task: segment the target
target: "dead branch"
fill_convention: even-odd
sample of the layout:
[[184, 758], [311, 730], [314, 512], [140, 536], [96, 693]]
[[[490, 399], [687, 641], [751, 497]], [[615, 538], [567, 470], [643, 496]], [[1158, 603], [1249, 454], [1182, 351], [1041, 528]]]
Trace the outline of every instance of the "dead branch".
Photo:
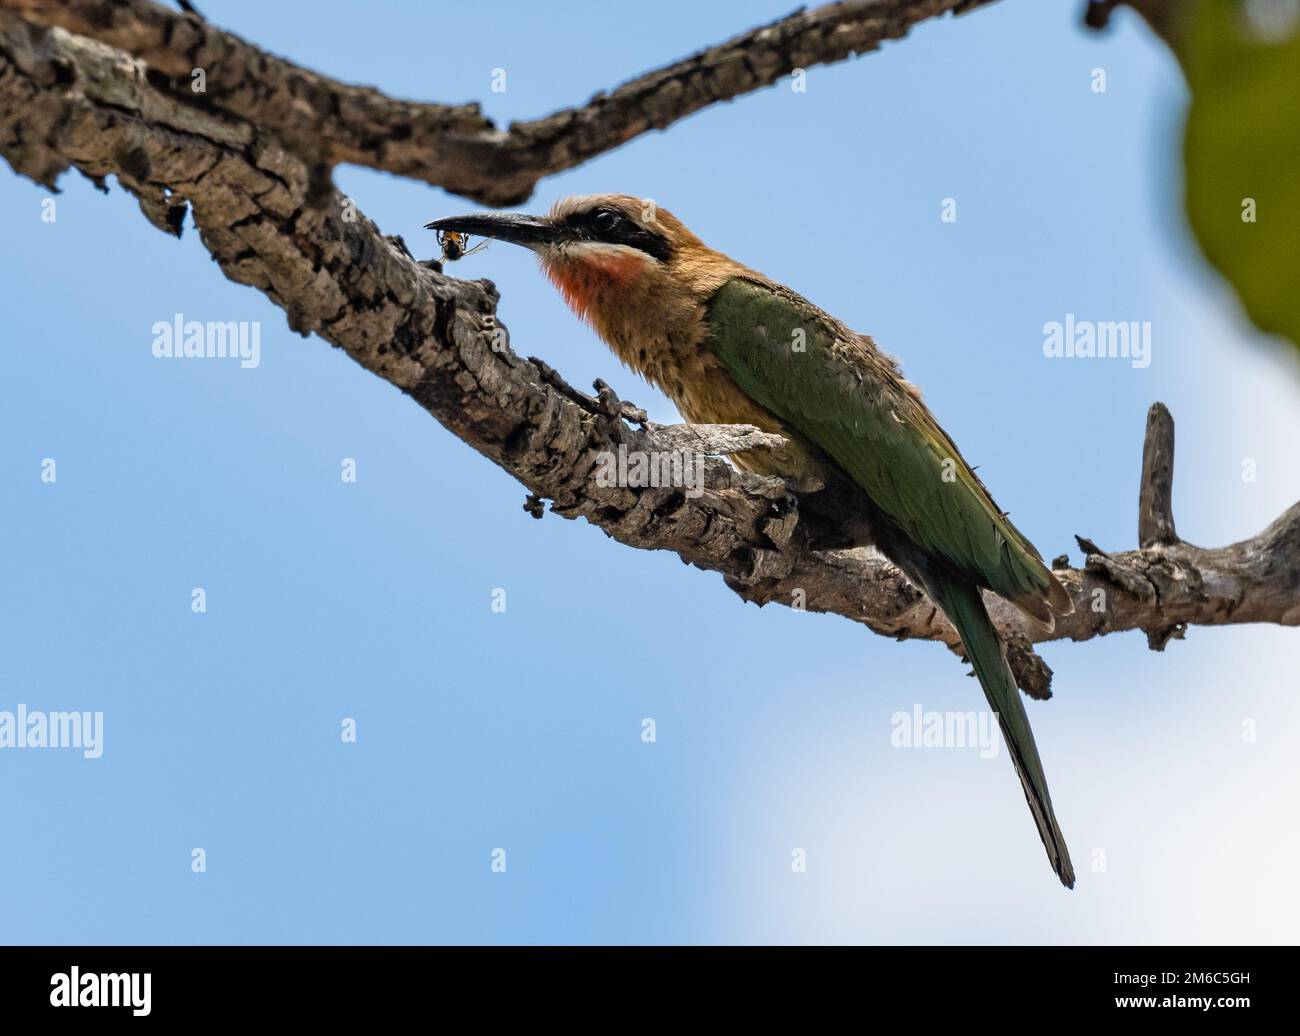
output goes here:
[[[341, 83], [271, 54], [199, 18], [141, 0], [0, 0], [0, 4], [34, 24], [60, 27], [117, 47], [145, 61], [154, 85], [183, 104], [226, 112], [272, 133], [315, 166], [315, 176], [339, 163], [354, 163], [417, 179], [490, 205], [518, 204], [529, 197], [540, 178], [578, 165], [651, 130], [662, 129], [704, 108], [773, 84], [796, 69], [834, 62], [877, 49], [883, 42], [904, 37], [916, 23], [949, 12], [960, 13], [993, 0], [849, 0], [795, 13], [596, 95], [584, 105], [498, 130], [476, 104], [448, 105], [392, 99], [374, 88]], [[205, 92], [194, 92], [194, 70], [203, 69]]]

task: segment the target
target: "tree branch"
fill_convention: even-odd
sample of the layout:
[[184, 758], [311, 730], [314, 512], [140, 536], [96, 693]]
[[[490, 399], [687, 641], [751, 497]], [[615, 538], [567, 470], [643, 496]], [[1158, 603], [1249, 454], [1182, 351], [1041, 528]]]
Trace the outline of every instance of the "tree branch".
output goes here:
[[[412, 259], [400, 239], [385, 237], [334, 190], [313, 204], [311, 162], [244, 121], [182, 103], [155, 87], [144, 64], [117, 49], [63, 31], [34, 26], [0, 8], [0, 152], [16, 171], [50, 187], [71, 166], [99, 182], [114, 173], [153, 225], [178, 236], [188, 204], [205, 246], [230, 279], [255, 287], [286, 311], [293, 330], [316, 333], [410, 396], [457, 436], [520, 480], [530, 493], [525, 507], [536, 516], [544, 498], [565, 518], [581, 516], [627, 546], [671, 550], [692, 565], [720, 573], [742, 598], [840, 614], [887, 636], [957, 642], [953, 630], [924, 595], [875, 551], [843, 542], [856, 520], [851, 501], [837, 500], [832, 491], [740, 474], [721, 458], [703, 458], [699, 495], [671, 487], [607, 485], [595, 475], [603, 456], [622, 447], [647, 454], [771, 447], [771, 435], [738, 429], [661, 429], [599, 382], [594, 397], [576, 391], [546, 364], [517, 356], [495, 314], [497, 293], [489, 281], [458, 281]], [[1049, 693], [1051, 672], [1032, 650], [1033, 642], [1142, 629], [1158, 649], [1186, 625], [1263, 622], [1300, 626], [1300, 503], [1256, 537], [1216, 551], [1173, 540], [1126, 553], [1108, 554], [1086, 540], [1083, 569], [1057, 569], [1077, 607], [1050, 635], [1030, 625], [1004, 601], [989, 599], [1021, 688], [1041, 698]], [[1172, 424], [1152, 416], [1147, 437], [1168, 436], [1168, 448], [1151, 444], [1144, 454], [1172, 459]], [[1159, 513], [1168, 492], [1144, 482], [1143, 497]]]
[[1177, 543], [1172, 508], [1172, 487], [1174, 452], [1174, 429], [1172, 416], [1162, 403], [1153, 404], [1149, 411], [1143, 452], [1139, 502], [1139, 519], [1138, 538], [1139, 546], [1144, 548]]
[[[8, 8], [35, 25], [57, 26], [119, 48], [145, 61], [155, 86], [187, 105], [223, 111], [277, 135], [285, 144], [317, 166], [315, 176], [344, 161], [425, 181], [487, 204], [506, 205], [526, 201], [541, 178], [576, 166], [653, 129], [662, 129], [703, 108], [770, 85], [797, 69], [835, 62], [877, 49], [883, 41], [904, 37], [916, 23], [950, 11], [960, 13], [993, 0], [851, 0], [795, 13], [594, 96], [587, 104], [498, 130], [475, 103], [456, 106], [393, 99], [373, 88], [340, 83], [264, 51], [196, 17], [141, 0], [0, 0], [0, 8]], [[192, 74], [203, 68], [206, 92], [194, 93]]]

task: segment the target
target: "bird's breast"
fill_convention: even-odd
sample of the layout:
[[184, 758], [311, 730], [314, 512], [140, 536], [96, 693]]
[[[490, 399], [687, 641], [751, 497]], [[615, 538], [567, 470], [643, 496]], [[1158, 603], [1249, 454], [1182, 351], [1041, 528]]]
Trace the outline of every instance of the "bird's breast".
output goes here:
[[787, 437], [789, 444], [780, 450], [733, 455], [732, 460], [741, 468], [763, 474], [802, 478], [819, 473], [817, 462], [776, 416], [745, 394], [708, 345], [706, 333], [689, 325], [683, 326], [666, 321], [650, 332], [643, 325], [617, 325], [598, 330], [619, 358], [657, 386], [671, 399], [685, 420], [694, 424], [744, 424]]
[[[554, 261], [544, 265], [547, 274], [576, 315], [588, 322], [622, 362], [663, 390], [688, 422], [704, 424], [746, 424], [791, 438], [779, 420], [742, 391], [709, 346], [704, 305], [668, 277], [658, 276], [634, 255], [585, 255], [581, 262]], [[790, 447], [773, 453], [752, 453], [732, 457], [739, 466], [764, 473], [801, 477], [815, 471], [815, 463], [805, 449], [792, 440]]]

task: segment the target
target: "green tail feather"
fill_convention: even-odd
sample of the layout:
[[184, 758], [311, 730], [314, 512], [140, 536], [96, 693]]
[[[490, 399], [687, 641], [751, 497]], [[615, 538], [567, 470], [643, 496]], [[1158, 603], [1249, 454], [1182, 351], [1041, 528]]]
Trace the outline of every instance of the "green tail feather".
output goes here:
[[1073, 888], [1075, 878], [1067, 846], [1054, 814], [1044, 772], [1018, 687], [1006, 662], [1001, 642], [987, 612], [979, 588], [949, 575], [930, 572], [926, 583], [932, 596], [959, 633], [967, 655], [989, 703], [998, 716], [1002, 732], [1052, 866], [1065, 887]]

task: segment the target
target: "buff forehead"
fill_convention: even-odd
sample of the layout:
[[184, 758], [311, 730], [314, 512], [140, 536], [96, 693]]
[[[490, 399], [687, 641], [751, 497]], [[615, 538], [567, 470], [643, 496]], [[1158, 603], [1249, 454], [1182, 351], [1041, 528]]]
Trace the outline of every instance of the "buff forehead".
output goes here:
[[552, 207], [549, 215], [552, 219], [561, 220], [578, 213], [586, 212], [600, 206], [616, 208], [631, 218], [639, 220], [644, 210], [648, 208], [653, 212], [653, 202], [627, 195], [582, 195], [567, 197], [556, 201]]

